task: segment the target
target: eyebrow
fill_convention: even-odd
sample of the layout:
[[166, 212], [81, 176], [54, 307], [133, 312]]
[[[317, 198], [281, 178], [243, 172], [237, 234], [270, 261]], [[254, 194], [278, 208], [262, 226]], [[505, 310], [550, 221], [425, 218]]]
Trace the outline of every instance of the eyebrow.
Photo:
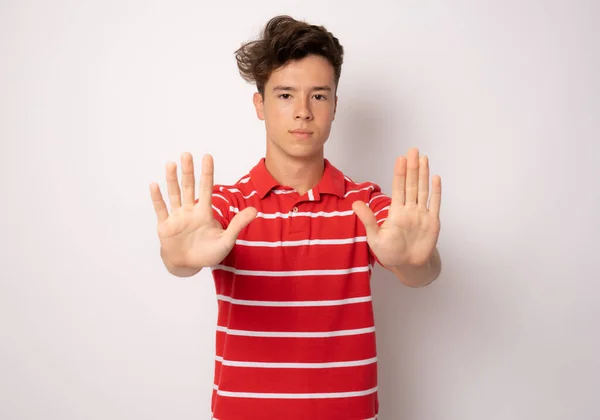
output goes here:
[[[285, 86], [279, 85], [273, 88], [273, 91], [290, 91], [294, 92], [298, 90], [297, 89], [293, 87], [289, 86]], [[315, 86], [310, 90], [313, 91], [327, 91], [329, 92], [333, 90], [328, 86]]]

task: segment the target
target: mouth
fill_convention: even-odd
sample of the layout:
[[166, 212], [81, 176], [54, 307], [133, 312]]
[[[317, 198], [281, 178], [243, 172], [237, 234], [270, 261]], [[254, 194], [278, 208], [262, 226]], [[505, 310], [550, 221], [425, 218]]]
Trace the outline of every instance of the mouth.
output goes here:
[[306, 139], [313, 135], [313, 132], [308, 130], [298, 129], [296, 130], [292, 130], [289, 132], [297, 138], [302, 139]]

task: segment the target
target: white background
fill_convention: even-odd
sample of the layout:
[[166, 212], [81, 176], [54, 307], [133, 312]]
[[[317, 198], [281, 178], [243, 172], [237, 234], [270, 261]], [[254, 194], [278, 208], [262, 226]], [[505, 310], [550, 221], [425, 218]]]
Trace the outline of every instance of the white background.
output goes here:
[[268, 19], [282, 12], [324, 26], [340, 39], [346, 51], [339, 92], [338, 112], [325, 156], [355, 180], [371, 180], [390, 190], [394, 158], [415, 146], [430, 157], [432, 173], [443, 176], [442, 229], [439, 245], [445, 266], [436, 284], [420, 290], [409, 289], [379, 268], [373, 278], [380, 363], [381, 418], [404, 420], [599, 419], [600, 363], [599, 187], [600, 62], [598, 1], [384, 1], [324, 3], [317, 1], [208, 2], [194, 1], [1, 1], [0, 5], [0, 160], [2, 204], [0, 222], [0, 417], [4, 420], [209, 419], [217, 300], [209, 271], [188, 279], [173, 278], [162, 266], [148, 185], [155, 180], [165, 189], [164, 164], [190, 150], [199, 161], [203, 152], [214, 154], [217, 183], [234, 183], [264, 155], [264, 124], [255, 117], [251, 99], [254, 88], [238, 76], [233, 53], [243, 42], [255, 38]]

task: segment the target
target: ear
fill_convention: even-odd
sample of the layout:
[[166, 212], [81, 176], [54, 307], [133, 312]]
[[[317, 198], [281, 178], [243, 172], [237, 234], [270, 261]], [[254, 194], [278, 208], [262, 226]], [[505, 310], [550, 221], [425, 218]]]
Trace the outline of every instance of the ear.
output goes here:
[[264, 113], [264, 102], [263, 97], [259, 92], [255, 92], [253, 96], [253, 101], [255, 108], [257, 116], [260, 120], [265, 120]]

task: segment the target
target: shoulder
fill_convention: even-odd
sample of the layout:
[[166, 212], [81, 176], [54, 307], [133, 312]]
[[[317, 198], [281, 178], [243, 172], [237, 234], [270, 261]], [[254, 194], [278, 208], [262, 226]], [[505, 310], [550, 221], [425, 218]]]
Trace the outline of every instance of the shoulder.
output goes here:
[[379, 212], [387, 209], [391, 202], [391, 198], [382, 191], [381, 187], [377, 183], [370, 181], [356, 181], [348, 176], [344, 175], [346, 186], [346, 192], [343, 196], [353, 202], [359, 200], [364, 202], [368, 207], [375, 211]]
[[239, 203], [244, 201], [256, 194], [256, 193], [249, 174], [247, 174], [242, 177], [232, 184], [215, 184], [213, 188], [213, 196], [219, 196], [226, 200], [231, 205]]
[[365, 196], [371, 196], [374, 194], [381, 194], [382, 190], [380, 186], [376, 183], [371, 181], [357, 181], [351, 178], [347, 175], [344, 175], [346, 196], [353, 194], [357, 194], [362, 197]]

